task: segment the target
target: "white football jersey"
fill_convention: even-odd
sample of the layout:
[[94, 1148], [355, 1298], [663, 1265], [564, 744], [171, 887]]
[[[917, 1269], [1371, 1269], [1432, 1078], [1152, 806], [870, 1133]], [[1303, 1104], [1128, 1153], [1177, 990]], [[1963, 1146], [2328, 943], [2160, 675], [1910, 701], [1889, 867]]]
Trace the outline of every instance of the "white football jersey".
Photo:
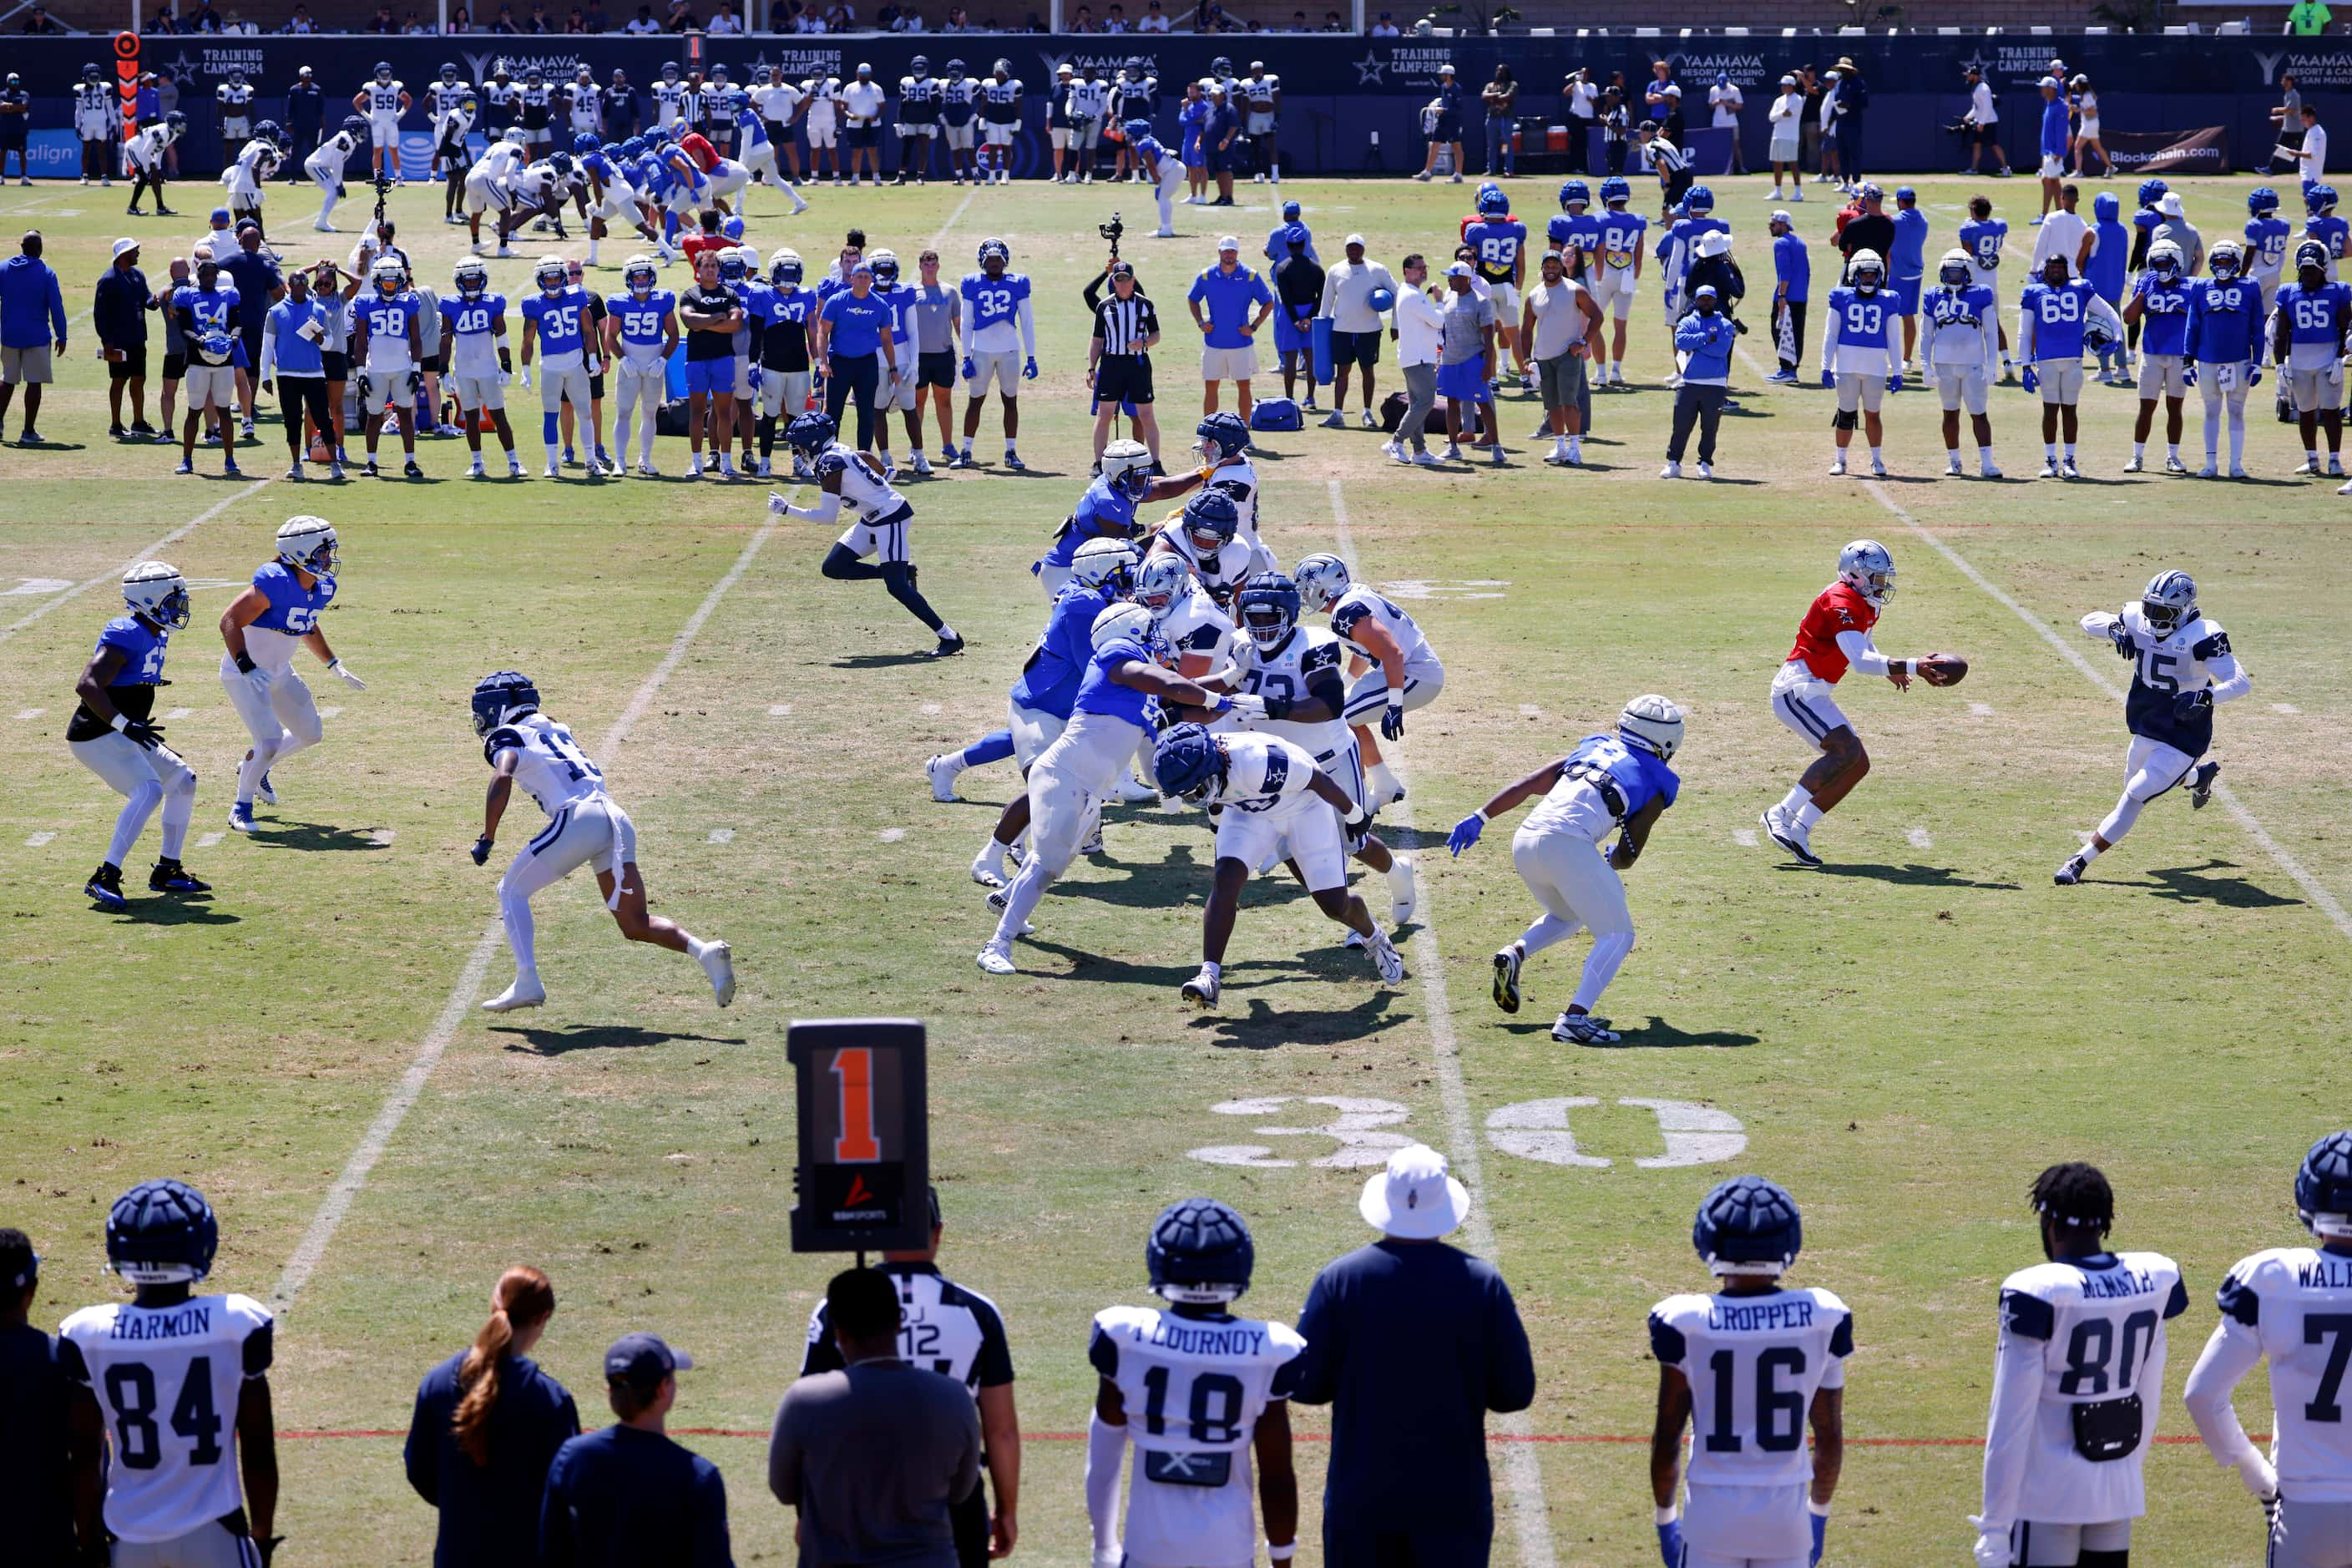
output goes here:
[[[1297, 701], [1307, 700], [1315, 685], [1329, 683], [1344, 689], [1343, 652], [1339, 640], [1329, 633], [1302, 625], [1296, 626], [1281, 647], [1269, 654], [1244, 636], [1237, 641], [1243, 690], [1262, 697], [1277, 697]], [[1346, 721], [1337, 718], [1313, 721], [1260, 720], [1250, 722], [1249, 727], [1295, 742], [1319, 762], [1353, 749], [1353, 739]]]
[[1319, 773], [1315, 758], [1295, 743], [1272, 735], [1234, 731], [1218, 735], [1231, 762], [1224, 782], [1203, 804], [1220, 805], [1255, 815], [1268, 815], [1277, 819], [1291, 815], [1310, 800], [1327, 811], [1330, 807], [1311, 794], [1313, 779]]
[[1195, 586], [1189, 589], [1185, 597], [1173, 602], [1160, 623], [1160, 635], [1180, 658], [1187, 655], [1206, 657], [1210, 674], [1234, 661], [1237, 634], [1233, 621], [1206, 593]]
[[2274, 1416], [2270, 1458], [2277, 1472], [2281, 1492], [2301, 1502], [2352, 1503], [2352, 1426], [2347, 1424], [2343, 1384], [2352, 1354], [2352, 1257], [2297, 1247], [2265, 1249], [2232, 1267], [2216, 1295], [2222, 1319], [2218, 1334], [2253, 1342], [2267, 1360]]
[[[1251, 574], [1261, 552], [1247, 536], [1239, 533], [1206, 557], [1195, 547], [1180, 514], [1160, 526], [1156, 536], [1189, 564], [1204, 590], [1218, 603], [1227, 605]], [[1148, 542], [1144, 550], [1148, 555], [1153, 546]]]
[[852, 449], [836, 442], [818, 456], [814, 468], [818, 479], [838, 468], [842, 475], [840, 494], [843, 503], [855, 509], [862, 521], [873, 521], [907, 505], [905, 498]]
[[1408, 669], [1438, 665], [1437, 658], [1413, 618], [1392, 601], [1366, 585], [1355, 583], [1330, 606], [1330, 632], [1345, 645], [1350, 654], [1376, 663], [1367, 649], [1349, 636], [1353, 629], [1368, 617], [1390, 635], [1401, 649]]
[[89, 1388], [99, 1403], [110, 1450], [104, 1510], [105, 1526], [124, 1542], [173, 1541], [239, 1509], [242, 1501], [234, 1432], [244, 1383], [265, 1376], [273, 1360], [273, 1318], [259, 1302], [240, 1294], [197, 1296], [166, 1308], [119, 1303], [85, 1308], [68, 1318], [59, 1329], [59, 1361], [68, 1376]]
[[444, 83], [436, 81], [427, 88], [427, 101], [431, 111], [436, 118], [456, 111], [462, 111], [466, 104], [475, 97], [474, 89], [467, 82]]
[[2157, 1426], [2168, 1351], [2165, 1323], [2186, 1310], [2188, 1300], [2177, 1262], [2158, 1253], [2133, 1251], [2033, 1266], [2008, 1277], [2000, 1292], [2001, 1320], [1984, 1466], [1983, 1516], [1996, 1522], [2095, 1523], [2137, 1518], [2146, 1512], [2142, 1467]]
[[598, 765], [584, 753], [567, 727], [539, 713], [531, 713], [493, 730], [484, 740], [485, 761], [495, 768], [501, 752], [513, 752], [517, 758], [514, 778], [551, 820], [566, 806], [603, 792], [604, 777]]
[[992, 77], [980, 82], [981, 100], [985, 107], [985, 117], [993, 121], [1009, 123], [1017, 120], [1017, 103], [1023, 92], [1023, 84], [1017, 78], [1000, 81]]
[[651, 96], [655, 108], [655, 123], [665, 130], [676, 120], [683, 115], [688, 90], [685, 83], [662, 80], [652, 86]]
[[1237, 537], [1254, 545], [1257, 544], [1256, 512], [1261, 481], [1250, 461], [1244, 457], [1219, 466], [1203, 482], [1203, 489], [1214, 489], [1234, 501], [1239, 516]]
[[376, 82], [372, 78], [362, 89], [366, 93], [369, 109], [372, 114], [383, 116], [397, 116], [400, 112], [404, 87], [402, 82], [395, 80], [388, 84]]
[[1250, 1450], [1257, 1421], [1271, 1403], [1290, 1397], [1305, 1342], [1286, 1324], [1213, 1315], [1188, 1316], [1160, 1309], [1113, 1307], [1096, 1314], [1088, 1356], [1096, 1370], [1118, 1387], [1124, 1402], [1129, 1437], [1137, 1449], [1122, 1541], [1129, 1561], [1210, 1568], [1244, 1568], [1255, 1561], [1260, 1538], [1255, 1518]]
[[1837, 1296], [1824, 1289], [1805, 1287], [1750, 1295], [1679, 1293], [1658, 1303], [1648, 1319], [1652, 1349], [1659, 1363], [1683, 1371], [1690, 1385], [1693, 1407], [1688, 1477], [1694, 1484], [1781, 1488], [1811, 1481], [1813, 1467], [1806, 1436], [1808, 1415], [1816, 1390], [1843, 1388], [1845, 1359], [1853, 1352], [1852, 1312]]

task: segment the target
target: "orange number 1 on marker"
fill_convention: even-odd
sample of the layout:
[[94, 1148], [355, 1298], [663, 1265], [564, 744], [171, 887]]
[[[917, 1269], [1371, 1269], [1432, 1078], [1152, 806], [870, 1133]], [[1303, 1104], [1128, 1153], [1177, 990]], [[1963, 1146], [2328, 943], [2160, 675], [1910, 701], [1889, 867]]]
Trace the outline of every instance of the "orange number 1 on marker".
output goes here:
[[841, 1131], [835, 1141], [835, 1159], [841, 1163], [873, 1163], [881, 1158], [875, 1125], [871, 1048], [851, 1047], [836, 1051], [830, 1067], [839, 1084]]

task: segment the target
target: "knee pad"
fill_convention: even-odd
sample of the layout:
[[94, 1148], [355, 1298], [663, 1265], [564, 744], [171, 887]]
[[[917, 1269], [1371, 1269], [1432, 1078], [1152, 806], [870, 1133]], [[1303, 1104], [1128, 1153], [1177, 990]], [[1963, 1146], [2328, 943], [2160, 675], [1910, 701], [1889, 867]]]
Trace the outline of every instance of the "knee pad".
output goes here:
[[1858, 427], [1859, 420], [1859, 412], [1840, 410], [1833, 414], [1832, 429], [1851, 431]]
[[197, 777], [193, 770], [184, 770], [182, 776], [168, 793], [177, 795], [192, 797], [195, 795], [197, 787]]

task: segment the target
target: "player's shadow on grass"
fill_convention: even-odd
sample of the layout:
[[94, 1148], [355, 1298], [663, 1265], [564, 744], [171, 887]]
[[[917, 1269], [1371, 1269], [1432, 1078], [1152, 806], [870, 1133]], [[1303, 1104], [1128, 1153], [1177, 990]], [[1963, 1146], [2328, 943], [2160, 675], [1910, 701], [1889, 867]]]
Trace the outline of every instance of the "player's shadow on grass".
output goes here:
[[280, 822], [271, 826], [257, 825], [250, 837], [255, 844], [265, 847], [292, 848], [309, 851], [370, 851], [389, 848], [389, 845], [376, 839], [372, 833], [331, 825], [305, 822]]
[[[1629, 1050], [1645, 1048], [1681, 1048], [1689, 1047], [1734, 1048], [1758, 1044], [1759, 1036], [1728, 1030], [1712, 1030], [1695, 1033], [1680, 1029], [1653, 1015], [1646, 1026], [1627, 1022], [1616, 1026], [1622, 1037], [1614, 1044], [1575, 1047], [1596, 1050]], [[1549, 1034], [1552, 1024], [1538, 1021], [1502, 1023], [1499, 1027], [1515, 1034]]]
[[7, 445], [25, 450], [56, 453], [84, 451], [87, 447], [82, 443], [59, 441], [45, 438], [37, 442], [27, 443], [21, 440], [12, 441]]
[[745, 1038], [713, 1037], [628, 1026], [580, 1025], [561, 1028], [499, 1026], [489, 1032], [512, 1037], [504, 1048], [509, 1051], [551, 1057], [586, 1049], [632, 1048], [681, 1042], [739, 1046], [748, 1043]]
[[2242, 877], [2214, 877], [2204, 872], [2238, 869], [2236, 863], [2213, 858], [2201, 866], [2153, 868], [2148, 872], [2150, 896], [2183, 902], [2210, 903], [2231, 908], [2257, 909], [2292, 907], [2304, 901], [2275, 894]]
[[242, 917], [213, 907], [208, 897], [173, 896], [134, 900], [126, 911], [114, 917], [115, 923], [167, 926], [222, 925], [240, 922]]
[[1979, 881], [1962, 876], [1951, 868], [1912, 863], [1901, 866], [1872, 863], [1855, 864], [1832, 864], [1816, 868], [1819, 875], [1863, 878], [1905, 886], [1944, 889], [1994, 890], [2018, 890], [2020, 884], [2013, 881]]
[[[1204, 904], [1200, 867], [1189, 844], [1171, 845], [1166, 858], [1155, 863], [1122, 862], [1110, 856], [1090, 858], [1096, 867], [1125, 867], [1130, 873], [1123, 879], [1055, 882], [1054, 892], [1124, 907], [1160, 910]], [[1308, 895], [1285, 869], [1271, 877], [1254, 877], [1242, 891], [1242, 910], [1295, 902]]]
[[[1204, 1016], [1192, 1020], [1189, 1028], [1220, 1048], [1267, 1051], [1288, 1046], [1315, 1046], [1363, 1040], [1397, 1026], [1406, 1016], [1387, 1008], [1393, 993], [1381, 986], [1350, 1007], [1325, 1009], [1276, 1009], [1263, 998], [1247, 998], [1248, 1014], [1244, 1017]], [[1360, 955], [1350, 952], [1343, 956], [1355, 960], [1342, 979], [1362, 980]], [[1329, 953], [1309, 953], [1302, 961], [1310, 973], [1323, 967], [1316, 960]], [[1295, 973], [1296, 965], [1286, 963], [1263, 965]], [[1229, 979], [1223, 988], [1229, 995], [1234, 987]], [[1262, 966], [1255, 963], [1239, 966], [1244, 970]]]
[[852, 655], [834, 660], [831, 667], [839, 669], [873, 669], [935, 662], [931, 655], [924, 652], [906, 652], [908, 653]]

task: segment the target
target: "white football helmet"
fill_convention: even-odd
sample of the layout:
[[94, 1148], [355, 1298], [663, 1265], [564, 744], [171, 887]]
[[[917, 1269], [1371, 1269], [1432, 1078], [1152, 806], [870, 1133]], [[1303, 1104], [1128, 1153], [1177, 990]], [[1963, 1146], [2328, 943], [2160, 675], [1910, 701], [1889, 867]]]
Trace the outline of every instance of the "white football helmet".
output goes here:
[[631, 294], [641, 297], [649, 296], [658, 284], [659, 277], [657, 263], [652, 256], [641, 254], [628, 258], [623, 268], [625, 286]]
[[1946, 252], [1940, 259], [1938, 269], [1938, 282], [1954, 287], [1966, 287], [1974, 281], [1973, 259], [1966, 249], [1953, 248]]
[[1148, 612], [1155, 624], [1164, 619], [1178, 603], [1191, 596], [1193, 573], [1181, 556], [1165, 552], [1149, 556], [1136, 575], [1132, 602]]
[[334, 527], [322, 518], [304, 513], [289, 519], [277, 532], [278, 559], [288, 565], [299, 567], [316, 575], [331, 574], [340, 563], [338, 539]]
[[2185, 269], [2185, 258], [2178, 245], [2169, 238], [2154, 243], [2147, 251], [2147, 267], [2162, 281], [2170, 282], [2179, 278]]
[[509, 144], [520, 148], [528, 148], [530, 142], [529, 132], [520, 126], [509, 127], [503, 135], [502, 140]]
[[489, 271], [481, 260], [469, 258], [458, 262], [453, 269], [453, 282], [462, 299], [475, 299], [487, 292], [489, 285]]
[[400, 292], [406, 284], [406, 268], [397, 257], [384, 256], [375, 260], [370, 269], [371, 280], [377, 293], [387, 298]]
[[2141, 595], [2142, 611], [2152, 631], [2164, 637], [2198, 616], [2197, 588], [2192, 577], [2183, 571], [2168, 570], [2154, 575]]
[[2224, 238], [2216, 242], [2208, 253], [2208, 267], [2215, 281], [2227, 282], [2238, 278], [2244, 271], [2244, 250], [2236, 240]]
[[1328, 610], [1350, 586], [1351, 577], [1346, 563], [1336, 554], [1318, 552], [1304, 557], [1297, 564], [1294, 579], [1303, 603], [1308, 609], [1318, 612]]
[[1116, 640], [1129, 637], [1140, 642], [1149, 649], [1153, 648], [1158, 641], [1154, 619], [1150, 611], [1138, 605], [1124, 602], [1110, 605], [1097, 615], [1090, 627], [1090, 644], [1098, 651]]
[[1889, 551], [1875, 540], [1864, 539], [1853, 542], [1843, 549], [1839, 562], [1839, 579], [1860, 594], [1872, 606], [1883, 606], [1895, 593], [1895, 571]]
[[190, 601], [186, 583], [176, 568], [160, 560], [137, 563], [123, 576], [121, 589], [126, 605], [132, 612], [165, 627], [177, 630], [189, 625]]
[[1133, 493], [1133, 485], [1121, 483], [1131, 474], [1139, 476], [1144, 485], [1148, 485], [1153, 460], [1150, 451], [1143, 443], [1130, 438], [1122, 438], [1107, 444], [1100, 457], [1100, 474], [1116, 487]]
[[533, 276], [535, 284], [543, 291], [559, 290], [567, 286], [569, 279], [569, 267], [564, 258], [551, 254], [541, 258], [534, 268]]
[[1848, 263], [1847, 275], [1850, 283], [1856, 290], [1864, 294], [1874, 293], [1884, 283], [1886, 276], [1885, 260], [1875, 252], [1867, 248], [1856, 251]]
[[1106, 590], [1116, 598], [1124, 597], [1132, 586], [1132, 573], [1139, 561], [1134, 546], [1125, 541], [1100, 537], [1088, 541], [1078, 549], [1073, 560], [1071, 582]]
[[1617, 728], [1622, 741], [1655, 754], [1661, 762], [1670, 762], [1681, 745], [1685, 732], [1685, 711], [1670, 700], [1657, 694], [1646, 694], [1631, 700], [1622, 710]]

